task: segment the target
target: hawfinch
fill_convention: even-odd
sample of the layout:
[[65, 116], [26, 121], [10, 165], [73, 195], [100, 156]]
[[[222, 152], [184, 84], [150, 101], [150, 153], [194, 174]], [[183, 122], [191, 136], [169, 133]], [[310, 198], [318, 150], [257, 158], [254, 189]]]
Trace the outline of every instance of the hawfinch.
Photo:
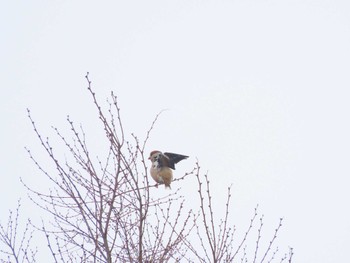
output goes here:
[[165, 186], [170, 188], [170, 183], [172, 182], [173, 178], [172, 170], [171, 169], [175, 170], [175, 164], [182, 160], [183, 160], [188, 158], [188, 156], [172, 153], [166, 153], [168, 152], [163, 153], [159, 151], [152, 151], [148, 159], [152, 161], [152, 165], [150, 169], [150, 173], [153, 179], [159, 184], [164, 184]]

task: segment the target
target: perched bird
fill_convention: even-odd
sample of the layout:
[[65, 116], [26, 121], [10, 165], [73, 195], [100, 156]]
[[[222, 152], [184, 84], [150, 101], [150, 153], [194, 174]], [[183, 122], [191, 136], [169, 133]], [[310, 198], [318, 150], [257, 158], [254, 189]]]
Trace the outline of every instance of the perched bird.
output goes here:
[[160, 184], [164, 184], [165, 186], [170, 188], [170, 183], [172, 182], [173, 178], [172, 169], [175, 170], [175, 164], [182, 160], [186, 159], [189, 157], [188, 156], [172, 153], [166, 153], [168, 152], [163, 153], [159, 151], [152, 151], [148, 159], [151, 160], [152, 164], [150, 171], [152, 177], [156, 182]]

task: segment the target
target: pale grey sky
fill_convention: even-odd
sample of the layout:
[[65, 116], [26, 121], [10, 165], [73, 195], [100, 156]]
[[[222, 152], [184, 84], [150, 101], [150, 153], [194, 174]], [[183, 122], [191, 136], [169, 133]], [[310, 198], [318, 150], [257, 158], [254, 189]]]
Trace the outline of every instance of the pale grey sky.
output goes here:
[[[26, 116], [28, 106], [43, 133], [51, 135], [50, 126], [66, 127], [65, 118], [67, 114], [90, 131], [93, 145], [98, 148], [98, 121], [86, 87], [85, 74], [88, 70], [101, 103], [107, 98], [112, 90], [118, 95], [127, 129], [142, 137], [157, 113], [163, 109], [170, 109], [161, 115], [149, 144], [150, 151], [156, 149], [190, 155], [191, 159], [182, 163], [176, 174], [191, 169], [197, 157], [203, 169], [209, 171], [215, 196], [219, 200], [225, 196], [222, 190], [233, 183], [233, 220], [243, 228], [257, 202], [269, 225], [277, 223], [279, 217], [285, 217], [284, 225], [279, 237], [280, 249], [295, 248], [295, 262], [347, 262], [350, 243], [349, 179], [350, 139], [349, 113], [350, 109], [350, 2], [345, 0], [295, 1], [163, 1], [8, 1], [1, 4], [0, 15], [1, 134], [0, 139], [1, 180], [0, 205], [1, 222], [10, 207], [14, 207], [18, 197], [25, 197], [25, 191], [18, 179], [22, 177], [33, 183], [39, 181], [40, 175], [27, 156], [23, 146], [28, 146], [40, 156], [40, 148]], [[185, 189], [196, 194], [189, 184]], [[28, 216], [33, 209], [27, 206], [26, 211]]]

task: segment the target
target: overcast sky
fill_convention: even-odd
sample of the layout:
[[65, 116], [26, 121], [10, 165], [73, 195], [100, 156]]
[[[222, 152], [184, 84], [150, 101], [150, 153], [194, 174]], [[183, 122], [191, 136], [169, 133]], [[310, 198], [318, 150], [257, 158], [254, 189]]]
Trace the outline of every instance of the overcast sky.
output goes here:
[[[25, 152], [24, 145], [39, 153], [40, 148], [26, 116], [26, 107], [31, 109], [33, 117], [44, 134], [51, 135], [50, 126], [66, 127], [65, 119], [68, 114], [78, 123], [82, 123], [91, 137], [93, 145], [98, 146], [99, 123], [86, 87], [85, 75], [88, 70], [99, 100], [103, 103], [112, 90], [118, 95], [127, 131], [136, 133], [142, 138], [156, 114], [163, 109], [168, 109], [160, 117], [148, 146], [150, 151], [155, 149], [190, 155], [190, 159], [182, 162], [175, 175], [192, 169], [197, 157], [204, 171], [209, 171], [214, 197], [224, 201], [226, 187], [233, 183], [233, 221], [243, 227], [258, 202], [268, 225], [277, 224], [279, 217], [284, 217], [284, 224], [278, 240], [281, 251], [291, 245], [295, 250], [295, 262], [347, 262], [350, 244], [350, 164], [350, 127], [349, 123], [350, 99], [350, 2], [345, 0], [296, 0], [176, 1], [26, 1], [3, 1], [0, 10], [0, 53], [1, 105], [0, 153], [1, 167], [0, 215], [1, 222], [5, 221], [8, 209], [14, 207], [19, 197], [25, 198], [26, 191], [19, 181], [20, 176], [32, 184], [39, 184], [41, 176]], [[26, 206], [24, 216], [30, 216], [31, 206]], [[196, 194], [195, 189], [186, 185], [187, 190]]]

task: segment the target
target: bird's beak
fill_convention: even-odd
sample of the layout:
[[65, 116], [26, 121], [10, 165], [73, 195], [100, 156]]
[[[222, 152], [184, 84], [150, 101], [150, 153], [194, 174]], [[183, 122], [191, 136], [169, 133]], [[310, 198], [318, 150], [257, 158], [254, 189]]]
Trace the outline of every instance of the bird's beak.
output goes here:
[[151, 157], [148, 157], [149, 160], [151, 160]]

